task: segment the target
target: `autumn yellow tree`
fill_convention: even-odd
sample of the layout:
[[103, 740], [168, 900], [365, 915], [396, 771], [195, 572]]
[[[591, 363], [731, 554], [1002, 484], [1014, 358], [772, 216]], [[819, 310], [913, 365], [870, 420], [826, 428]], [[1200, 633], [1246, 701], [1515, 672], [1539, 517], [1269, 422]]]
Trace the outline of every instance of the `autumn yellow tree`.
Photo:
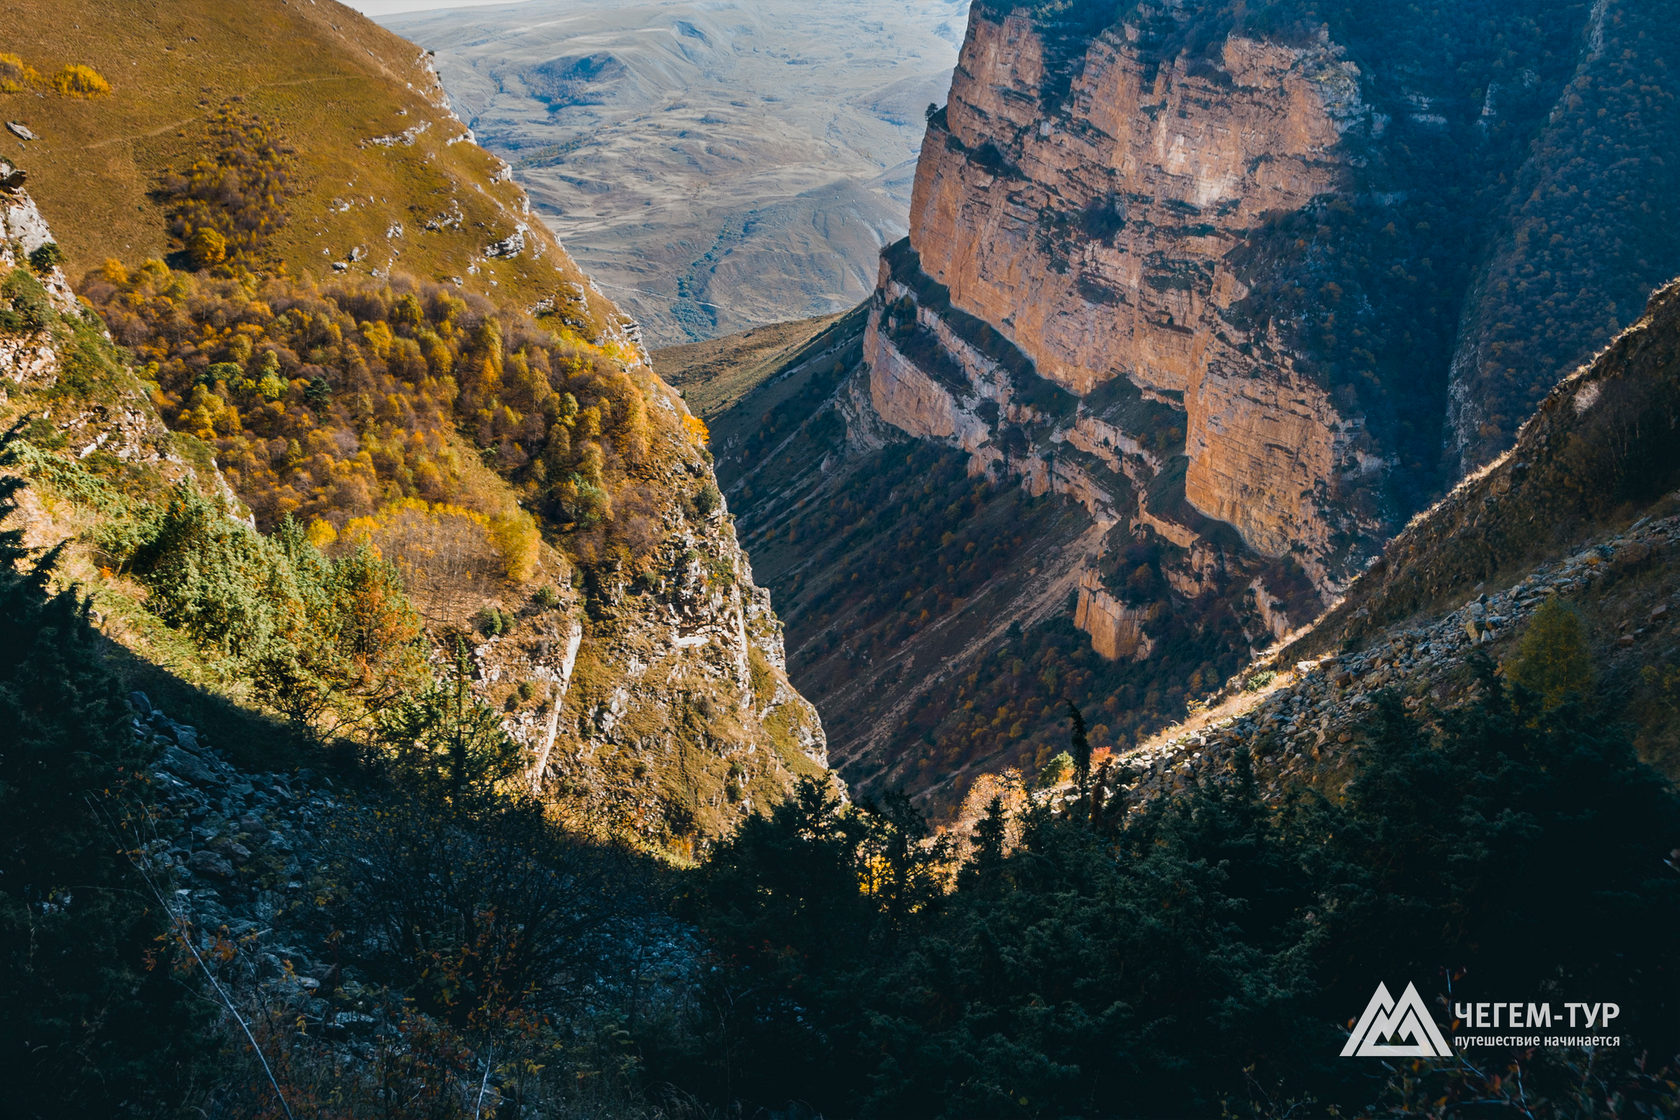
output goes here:
[[95, 97], [109, 94], [112, 90], [109, 82], [93, 68], [80, 64], [72, 64], [64, 67], [53, 75], [50, 84], [61, 95], [75, 97]]
[[1594, 664], [1585, 628], [1577, 612], [1554, 595], [1548, 598], [1533, 615], [1520, 641], [1517, 654], [1507, 669], [1509, 680], [1537, 694], [1544, 710], [1552, 710], [1571, 700], [1585, 700], [1591, 696], [1595, 679]]

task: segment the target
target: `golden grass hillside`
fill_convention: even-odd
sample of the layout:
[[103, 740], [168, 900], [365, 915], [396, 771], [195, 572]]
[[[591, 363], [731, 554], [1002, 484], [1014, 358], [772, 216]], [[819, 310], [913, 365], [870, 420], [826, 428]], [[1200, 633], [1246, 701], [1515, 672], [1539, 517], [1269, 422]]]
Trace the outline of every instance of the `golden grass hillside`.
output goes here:
[[[164, 201], [157, 194], [164, 173], [187, 168], [203, 151], [211, 117], [231, 101], [247, 116], [280, 122], [281, 140], [293, 151], [293, 194], [283, 201], [287, 220], [268, 249], [293, 272], [325, 277], [337, 271], [385, 274], [401, 271], [422, 279], [448, 281], [528, 310], [550, 299], [591, 335], [599, 335], [616, 311], [587, 281], [542, 224], [527, 214], [523, 191], [503, 175], [500, 161], [465, 138], [468, 131], [451, 113], [422, 51], [333, 0], [146, 0], [114, 6], [101, 0], [8, 0], [2, 49], [43, 79], [0, 94], [0, 119], [21, 122], [39, 138], [31, 142], [0, 130], [0, 155], [27, 169], [31, 190], [55, 229], [73, 279], [113, 256], [133, 263], [173, 251]], [[110, 84], [109, 94], [66, 96], [51, 87], [50, 76], [72, 66], [88, 66]], [[523, 246], [494, 257], [487, 250], [523, 231]]]
[[804, 345], [836, 323], [842, 315], [829, 315], [763, 326], [729, 336], [659, 349], [650, 356], [656, 370], [667, 383], [681, 389], [690, 406], [698, 415], [710, 419], [727, 411], [767, 380], [791, 366], [791, 359]]

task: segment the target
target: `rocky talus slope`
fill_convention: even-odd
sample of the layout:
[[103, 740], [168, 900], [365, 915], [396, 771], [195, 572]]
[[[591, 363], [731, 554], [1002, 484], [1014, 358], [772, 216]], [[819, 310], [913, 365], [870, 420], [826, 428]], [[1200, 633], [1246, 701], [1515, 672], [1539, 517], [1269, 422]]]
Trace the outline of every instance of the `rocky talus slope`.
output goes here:
[[[624, 853], [578, 849], [556, 863], [531, 863], [529, 853], [512, 855], [469, 824], [397, 799], [377, 784], [291, 766], [270, 770], [236, 765], [212, 735], [172, 717], [142, 691], [129, 696], [133, 733], [157, 754], [146, 776], [145, 810], [127, 816], [136, 889], [154, 898], [183, 978], [216, 1004], [237, 1057], [224, 1067], [217, 1099], [270, 1101], [270, 1084], [254, 1063], [259, 1051], [294, 1109], [325, 1092], [350, 1109], [395, 1093], [466, 1101], [486, 1111], [545, 1099], [533, 1072], [493, 1044], [475, 1049], [452, 1040], [438, 1007], [418, 1008], [437, 993], [393, 982], [390, 959], [403, 950], [388, 921], [403, 908], [454, 898], [542, 899], [543, 912], [530, 931], [547, 939], [537, 950], [563, 963], [564, 972], [543, 977], [589, 993], [584, 1007], [550, 1012], [555, 1038], [587, 1037], [594, 1016], [676, 1007], [700, 968], [701, 948], [696, 932], [664, 915], [644, 894], [647, 873]], [[588, 1093], [558, 1094], [546, 1107], [587, 1109]], [[251, 1087], [238, 1084], [248, 1065]]]
[[335, 1012], [318, 995], [331, 966], [317, 962], [322, 946], [300, 947], [305, 931], [285, 925], [308, 913], [310, 881], [322, 855], [326, 821], [344, 806], [332, 793], [331, 782], [308, 769], [248, 773], [234, 766], [192, 725], [173, 720], [142, 691], [130, 696], [135, 736], [158, 743], [161, 752], [150, 773], [156, 805], [135, 860], [157, 888], [169, 890], [169, 921], [207, 957], [224, 938], [240, 945], [253, 979], [278, 984], [317, 1029], [334, 1029], [358, 1018], [354, 1011]]
[[[1680, 269], [1680, 248], [1652, 215], [1679, 205], [1670, 184], [1626, 172], [1625, 152], [1668, 158], [1674, 104], [1637, 80], [1680, 54], [1674, 34], [1631, 6], [1540, 1], [1485, 26], [1447, 5], [1406, 13], [1339, 3], [1314, 5], [1137, 4], [1119, 13], [997, 1], [975, 5], [947, 105], [932, 115], [918, 168], [909, 239], [884, 250], [878, 287], [847, 343], [796, 357], [715, 423], [723, 479], [765, 576], [791, 621], [792, 663], [821, 708], [856, 691], [884, 697], [868, 723], [834, 718], [836, 755], [859, 779], [885, 774], [923, 789], [972, 758], [981, 723], [1026, 733], [1013, 753], [1030, 767], [1051, 742], [1053, 704], [1012, 710], [1024, 682], [996, 683], [1000, 664], [1062, 669], [1056, 685], [1086, 707], [1123, 697], [1099, 722], [1112, 746], [1227, 677], [1247, 656], [1316, 616], [1376, 557], [1384, 542], [1466, 470], [1508, 446], [1519, 422], [1561, 376], [1636, 317], [1648, 291]], [[932, 556], [910, 607], [878, 601], [837, 613], [826, 563], [778, 549], [808, 525], [855, 522], [848, 494], [892, 475], [891, 458], [932, 443], [964, 462], [969, 478], [1059, 501], [1076, 520], [1018, 557], [978, 612], [969, 588], [944, 595]], [[905, 654], [872, 665], [835, 657], [883, 632], [907, 633]], [[1020, 617], [1026, 641], [1004, 654], [992, 618]], [[915, 527], [882, 516], [871, 539], [878, 549]], [[931, 541], [965, 528], [955, 513], [922, 524]], [[1067, 630], [1076, 628], [1097, 664], [1076, 657]], [[952, 512], [969, 480], [942, 493]]]
[[[1191, 728], [1165, 732], [1124, 755], [1119, 765], [1145, 794], [1160, 795], [1182, 790], [1192, 775], [1224, 773], [1236, 748], [1246, 748], [1276, 790], [1301, 782], [1332, 785], [1344, 751], [1371, 716], [1379, 693], [1394, 693], [1407, 711], [1427, 714], [1460, 704], [1476, 685], [1469, 661], [1477, 652], [1497, 660], [1514, 652], [1515, 642], [1538, 608], [1552, 597], [1587, 606], [1595, 619], [1606, 675], [1635, 688], [1643, 666], [1673, 661], [1677, 637], [1671, 580], [1680, 568], [1680, 515], [1646, 518], [1559, 561], [1542, 565], [1508, 586], [1483, 592], [1444, 615], [1413, 619], [1368, 636], [1352, 650], [1281, 664], [1272, 658], [1255, 663]], [[1672, 768], [1675, 758], [1654, 752], [1649, 760]]]

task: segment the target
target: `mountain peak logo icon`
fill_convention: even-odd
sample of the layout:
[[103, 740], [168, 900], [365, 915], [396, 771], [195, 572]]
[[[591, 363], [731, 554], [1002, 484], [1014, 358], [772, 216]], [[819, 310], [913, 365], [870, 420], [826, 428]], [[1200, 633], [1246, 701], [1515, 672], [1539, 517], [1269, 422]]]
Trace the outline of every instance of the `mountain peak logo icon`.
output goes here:
[[1341, 1057], [1451, 1057], [1451, 1050], [1414, 985], [1409, 982], [1397, 1004], [1384, 984], [1380, 982], [1341, 1053]]

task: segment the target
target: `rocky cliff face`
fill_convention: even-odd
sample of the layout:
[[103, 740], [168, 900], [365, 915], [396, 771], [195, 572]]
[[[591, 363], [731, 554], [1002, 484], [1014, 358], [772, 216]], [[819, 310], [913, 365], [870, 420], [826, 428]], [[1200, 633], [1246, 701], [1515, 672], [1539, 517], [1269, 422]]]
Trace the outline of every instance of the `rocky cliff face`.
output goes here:
[[[51, 245], [56, 245], [51, 230], [30, 193], [25, 188], [28, 178], [27, 172], [0, 158], [0, 268], [7, 272], [30, 267], [30, 257]], [[78, 311], [77, 301], [61, 267], [56, 262], [37, 271], [54, 308], [64, 314]], [[14, 332], [10, 341], [15, 345], [22, 340], [22, 334]], [[15, 359], [7, 364], [13, 371], [18, 368]]]
[[[1232, 324], [1230, 312], [1250, 291], [1227, 257], [1272, 213], [1297, 210], [1337, 185], [1347, 157], [1339, 145], [1346, 131], [1371, 126], [1356, 67], [1329, 43], [1290, 47], [1233, 36], [1210, 58], [1149, 59], [1135, 35], [1107, 34], [1091, 44], [1064, 100], [1053, 106], [1043, 102], [1045, 40], [1028, 18], [1014, 13], [999, 21], [975, 19], [945, 112], [932, 120], [913, 200], [911, 244], [921, 271], [947, 289], [951, 305], [990, 324], [1020, 350], [1035, 373], [1082, 399], [1116, 378], [1183, 412], [1187, 420], [1185, 496], [1193, 508], [1236, 527], [1252, 550], [1276, 557], [1300, 543], [1318, 561], [1347, 519], [1334, 482], [1357, 467], [1361, 442], [1323, 390], [1297, 371], [1291, 354], [1261, 331]], [[916, 432], [917, 417], [906, 414], [889, 340], [877, 330], [870, 350], [875, 404], [888, 421]], [[945, 346], [969, 380], [983, 380], [1006, 409], [1014, 390], [961, 347]], [[890, 275], [881, 288], [887, 303], [913, 294]], [[938, 307], [921, 312], [932, 334], [941, 335]], [[1317, 582], [1329, 587], [1337, 574], [1320, 567]], [[997, 433], [968, 437], [997, 446]]]
[[[85, 312], [56, 257], [57, 245], [52, 230], [26, 186], [27, 172], [0, 158], [0, 274], [8, 319], [0, 321], [0, 413], [13, 417], [29, 413], [29, 405], [51, 401], [46, 414], [69, 453], [81, 461], [98, 452], [124, 463], [140, 463], [173, 481], [192, 473], [192, 468], [171, 449], [167, 431], [132, 379], [114, 392], [91, 395], [56, 393], [63, 371], [62, 356], [69, 342], [62, 324], [81, 320]], [[20, 306], [17, 276], [29, 276], [39, 287], [38, 301], [31, 301], [27, 311]], [[44, 548], [58, 543], [43, 521], [25, 528], [31, 544]], [[214, 471], [212, 485], [230, 494], [219, 473]], [[34, 505], [27, 491], [23, 502]]]
[[1147, 660], [1153, 648], [1153, 642], [1143, 629], [1159, 609], [1155, 606], [1135, 608], [1115, 598], [1102, 587], [1100, 579], [1094, 571], [1086, 570], [1080, 579], [1074, 617], [1074, 626], [1090, 635], [1093, 647], [1101, 656], [1111, 660], [1122, 659]]
[[[695, 519], [672, 504], [658, 529], [663, 536], [651, 574], [604, 567], [579, 572], [556, 610], [514, 599], [518, 620], [507, 634], [489, 638], [473, 649], [484, 694], [510, 709], [508, 728], [530, 750], [532, 788], [555, 796], [581, 827], [603, 835], [642, 834], [653, 840], [724, 833], [742, 816], [777, 802], [796, 777], [824, 773], [828, 764], [826, 737], [815, 708], [788, 682], [781, 624], [736, 540], [733, 523], [722, 508]], [[675, 495], [711, 479], [710, 469], [698, 457], [668, 464], [666, 486]], [[535, 703], [519, 702], [519, 689], [535, 686]]]
[[[1409, 194], [1430, 190], [1474, 204], [1480, 184], [1422, 181], [1425, 160], [1406, 146], [1459, 125], [1428, 66], [1395, 51], [1355, 65], [1345, 41], [1367, 56], [1384, 16], [1361, 27], [1331, 4], [1321, 13], [1329, 22], [1256, 32], [1217, 5], [1143, 5], [1117, 24], [1081, 34], [1015, 4], [977, 5], [946, 108], [932, 115], [913, 200], [910, 251], [896, 250], [878, 288], [879, 320], [907, 316], [899, 301], [915, 302], [916, 329], [952, 364], [956, 392], [996, 402], [1000, 419], [962, 418], [903, 371], [903, 350], [873, 323], [866, 348], [876, 409], [907, 432], [960, 442], [988, 472], [1003, 464], [1031, 478], [1057, 442], [1082, 446], [1085, 405], [1116, 381], [1183, 413], [1184, 498], [1195, 511], [1234, 527], [1253, 553], [1297, 556], [1318, 589], [1333, 593], [1407, 508], [1384, 477], [1401, 465], [1403, 435], [1386, 430], [1395, 404], [1340, 386], [1335, 337], [1310, 338], [1272, 306], [1271, 288], [1317, 289], [1320, 303], [1340, 303], [1346, 262], [1313, 259], [1304, 242], [1284, 243], [1291, 215], [1311, 216], [1321, 237], [1339, 232], [1317, 212], [1386, 207], [1403, 220]], [[1605, 326], [1585, 323], [1537, 364], [1515, 402], [1470, 371], [1466, 352], [1486, 352], [1487, 317], [1504, 307], [1474, 278], [1460, 289], [1466, 323], [1449, 367], [1425, 375], [1452, 384], [1445, 416], [1454, 456], [1495, 437], [1465, 432], [1494, 412], [1534, 401]], [[1569, 113], [1605, 58], [1607, 33], [1643, 42], [1650, 36], [1601, 4], [1555, 11], [1581, 34], [1568, 68], [1544, 43], [1532, 47], [1537, 68], [1520, 72], [1531, 103], [1555, 93]], [[999, 364], [959, 340], [967, 316], [980, 320], [1018, 360], [1002, 364], [1014, 374], [1033, 373], [1080, 398], [1080, 408], [1023, 456], [1003, 451], [1020, 376], [999, 378]], [[1494, 68], [1469, 138], [1481, 136], [1471, 163], [1494, 163], [1509, 154], [1487, 138], [1495, 132], [1551, 136], [1557, 114], [1545, 126]], [[1642, 293], [1675, 262], [1646, 259], [1644, 285], [1610, 281], [1621, 322], [1631, 321]], [[1617, 142], [1630, 147], [1659, 144], [1660, 112], [1645, 106]], [[1474, 54], [1453, 21], [1437, 17], [1444, 54]], [[1329, 308], [1330, 327], [1363, 336], [1360, 308]], [[1379, 357], [1356, 353], [1369, 380], [1384, 380]], [[944, 289], [931, 305], [916, 294], [921, 275]], [[1493, 267], [1511, 269], [1511, 251], [1495, 238]], [[1522, 168], [1527, 176], [1542, 174], [1543, 152]], [[1384, 186], [1409, 188], [1372, 197], [1361, 192]]]
[[[899, 728], [837, 731], [836, 754], [858, 777], [884, 770], [913, 784], [955, 731], [942, 684], [892, 668], [836, 664], [827, 650], [894, 617], [860, 619], [842, 633], [801, 633], [806, 604], [830, 594], [809, 563], [768, 561], [762, 550], [793, 521], [845, 518], [840, 473], [886, 471], [877, 448], [898, 438], [937, 443], [963, 459], [971, 478], [1068, 503], [1083, 526], [1021, 559], [1065, 596], [1051, 613], [1015, 599], [1033, 651], [1073, 672], [1065, 640], [1033, 642], [1031, 625], [1076, 627], [1105, 667], [1090, 677], [1091, 704], [1128, 697], [1102, 726], [1117, 737], [1219, 681], [1247, 654], [1308, 621], [1376, 555], [1384, 540], [1464, 468], [1493, 452], [1554, 381], [1637, 313], [1645, 292], [1680, 268], [1680, 247], [1651, 215], [1680, 208], [1673, 185], [1623, 172], [1626, 152], [1667, 153], [1672, 141], [1670, 100], [1608, 78], [1680, 56], [1677, 37], [1632, 6], [1533, 0], [1490, 26], [1448, 7], [1402, 12], [1338, 3], [1292, 4], [1138, 3], [1117, 14], [1000, 1], [975, 4], [947, 106], [932, 112], [917, 175], [909, 239], [886, 249], [855, 365], [826, 401], [798, 409], [776, 379], [734, 411], [738, 445], [824, 465], [822, 478], [749, 461], [726, 446], [721, 468], [792, 627], [794, 669], [820, 703], [856, 673], [899, 695]], [[977, 666], [998, 656], [985, 620], [949, 621], [933, 655], [953, 679], [978, 672], [984, 703], [1008, 707]], [[1557, 130], [1565, 117], [1593, 136], [1593, 158], [1572, 157]], [[1035, 746], [1004, 749], [1026, 759], [1045, 753], [1054, 725], [1018, 723]], [[1571, 226], [1563, 179], [1585, 200]], [[929, 640], [905, 617], [911, 647]], [[934, 728], [905, 713], [935, 709]]]

